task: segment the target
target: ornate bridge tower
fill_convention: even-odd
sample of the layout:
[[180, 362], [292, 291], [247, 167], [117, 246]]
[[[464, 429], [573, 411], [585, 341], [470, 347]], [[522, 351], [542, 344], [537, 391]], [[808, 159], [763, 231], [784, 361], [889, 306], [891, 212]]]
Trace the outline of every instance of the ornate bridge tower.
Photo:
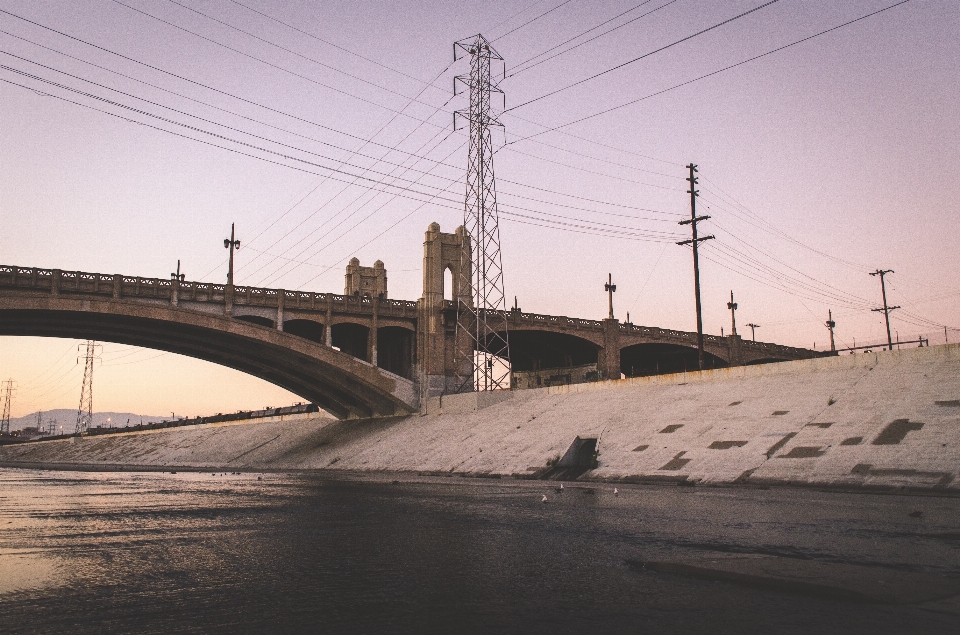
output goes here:
[[[472, 278], [472, 260], [471, 243], [463, 227], [458, 227], [454, 233], [442, 233], [438, 223], [434, 222], [429, 226], [424, 238], [423, 281], [423, 295], [418, 301], [418, 368], [421, 402], [427, 398], [453, 392], [458, 388], [455, 356], [457, 337], [468, 338], [470, 333], [457, 332], [457, 315], [456, 306], [458, 302], [473, 306], [473, 295], [468, 283]], [[460, 345], [470, 346], [467, 340]]]

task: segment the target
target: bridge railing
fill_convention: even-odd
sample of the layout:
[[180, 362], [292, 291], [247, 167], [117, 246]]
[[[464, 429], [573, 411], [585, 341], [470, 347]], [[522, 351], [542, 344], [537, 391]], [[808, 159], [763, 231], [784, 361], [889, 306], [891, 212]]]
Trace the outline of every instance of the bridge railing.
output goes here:
[[513, 324], [532, 325], [541, 328], [545, 327], [552, 328], [567, 328], [591, 330], [600, 330], [604, 327], [601, 321], [550, 315], [526, 313], [511, 310], [506, 312], [508, 323]]
[[[161, 300], [169, 301], [172, 296], [173, 281], [167, 279], [132, 277], [122, 276], [122, 284], [119, 295], [124, 296], [146, 297]], [[62, 272], [65, 274], [69, 272]]]
[[[30, 289], [51, 292], [119, 297], [130, 297], [172, 301], [176, 289], [178, 302], [226, 303], [228, 285], [158, 278], [151, 278], [73, 271], [0, 265], [0, 286]], [[234, 305], [279, 308], [281, 296], [285, 308], [296, 309], [327, 310], [367, 313], [373, 313], [374, 301], [369, 297], [243, 286], [234, 286], [233, 291]], [[416, 317], [417, 302], [381, 298], [376, 309], [379, 315], [398, 317]]]
[[[695, 332], [688, 332], [623, 323], [620, 331], [632, 334], [636, 334], [656, 340], [671, 340], [683, 342], [695, 348], [697, 337]], [[811, 353], [808, 349], [799, 348], [764, 342], [757, 342], [750, 340], [741, 340], [740, 345], [743, 350], [753, 353], [760, 353], [768, 355], [772, 358], [790, 358]], [[720, 346], [728, 346], [730, 337], [704, 334], [704, 343]]]
[[179, 299], [183, 301], [224, 303], [226, 295], [226, 285], [222, 284], [191, 282], [180, 282], [178, 288]]

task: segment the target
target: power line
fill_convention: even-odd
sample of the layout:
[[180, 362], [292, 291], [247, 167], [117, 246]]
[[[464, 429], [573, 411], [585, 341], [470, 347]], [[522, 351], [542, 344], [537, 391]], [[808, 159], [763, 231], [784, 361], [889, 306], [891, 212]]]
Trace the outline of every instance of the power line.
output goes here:
[[[243, 141], [181, 122], [90, 93], [30, 74], [8, 66], [0, 65], [0, 69], [6, 70], [76, 94], [173, 125], [181, 127], [197, 133], [206, 135], [247, 148], [276, 156], [288, 160], [302, 163], [321, 169], [392, 188], [398, 188], [421, 194], [427, 193], [380, 182], [374, 179], [357, 175], [347, 171], [314, 162], [298, 157]], [[278, 145], [327, 159], [328, 157], [275, 141], [267, 140]], [[368, 170], [378, 174], [387, 175], [375, 170]], [[141, 125], [149, 125], [136, 121]], [[254, 137], [251, 133], [244, 133]]]
[[532, 154], [515, 149], [508, 144], [505, 148], [512, 152], [552, 164], [574, 169], [581, 172], [639, 185], [674, 191], [682, 191], [671, 187], [639, 181], [624, 177], [605, 173], [576, 166], [560, 161]]
[[519, 63], [516, 70], [510, 73], [507, 78], [513, 77], [540, 64], [553, 59], [634, 22], [672, 4], [678, 0], [670, 0], [665, 4], [637, 17], [627, 21], [600, 34], [577, 44], [556, 54], [531, 64], [530, 62], [551, 52], [629, 13], [647, 4], [653, 0], [645, 0], [639, 4], [597, 25], [579, 33], [571, 38]]
[[[232, 111], [221, 108], [205, 102], [200, 101], [173, 91], [169, 90], [130, 76], [99, 65], [97, 65], [77, 57], [38, 43], [33, 41], [13, 34], [7, 33], [7, 35], [29, 42], [44, 49], [53, 51], [59, 54], [82, 62], [109, 72], [140, 82], [152, 87], [157, 88], [164, 91], [187, 99], [216, 109], [225, 112], [238, 116], [247, 120], [253, 121], [269, 127], [290, 133], [300, 137], [316, 141], [325, 145], [336, 148], [341, 149], [345, 151], [357, 153], [357, 151], [350, 151], [345, 148], [340, 148], [339, 146], [318, 140], [306, 136], [292, 131], [269, 124], [260, 120], [255, 119], [241, 115]], [[421, 157], [418, 155], [400, 149], [396, 147], [383, 146], [383, 145], [377, 143], [371, 139], [365, 139], [351, 135], [347, 135], [361, 140], [365, 143], [370, 143], [377, 146], [386, 148], [390, 151], [396, 151], [405, 154], [409, 156], [418, 156], [418, 158], [423, 158], [427, 160], [434, 161], [428, 157]], [[322, 125], [315, 122], [306, 121], [301, 119], [301, 121], [305, 121], [314, 125], [337, 132], [341, 134], [348, 134]], [[265, 108], [269, 108], [256, 103], [236, 96], [229, 93], [224, 93], [237, 99], [251, 103]], [[26, 58], [19, 58], [32, 63], [37, 64], [46, 68], [49, 68], [58, 72], [63, 72], [48, 66], [40, 64], [31, 60], [26, 60]], [[375, 160], [381, 161], [383, 158], [372, 157], [366, 154], [358, 153], [360, 155]], [[569, 194], [558, 192], [544, 188], [539, 188], [548, 191], [554, 192], [561, 195], [570, 196]], [[273, 109], [269, 109], [279, 113], [289, 116], [296, 118], [296, 117], [288, 113], [284, 113], [281, 111], [276, 111]], [[201, 84], [200, 85], [205, 87], [216, 92], [223, 92], [208, 86]], [[590, 171], [591, 173], [603, 175], [605, 173], [593, 171]], [[448, 68], [441, 71], [438, 75], [438, 77], [448, 70], [449, 66]], [[568, 164], [564, 164], [571, 168], [578, 169], [577, 166], [573, 166]], [[443, 164], [449, 167], [457, 167], [450, 164]], [[183, 112], [176, 109], [170, 109], [176, 112]], [[92, 45], [84, 41], [85, 44], [96, 47], [96, 45]], [[122, 91], [117, 91], [128, 95], [130, 94]], [[166, 108], [170, 108], [161, 104], [159, 106]], [[186, 113], [188, 117], [189, 116], [196, 117], [196, 116]], [[83, 78], [78, 78], [84, 81], [90, 81]], [[103, 86], [94, 82], [90, 82], [96, 85]], [[67, 73], [66, 74], [73, 77], [78, 77]], [[210, 121], [203, 118], [199, 119], [206, 121]], [[157, 103], [147, 100], [145, 100], [151, 103]], [[111, 90], [115, 90], [108, 87], [105, 87]], [[623, 181], [622, 177], [612, 177], [615, 178], [621, 178]], [[550, 159], [542, 159], [548, 161]], [[179, 76], [175, 75], [174, 76], [179, 78]], [[134, 96], [136, 98], [141, 99], [141, 98]], [[385, 125], [390, 123], [388, 121]], [[551, 144], [544, 144], [549, 146]], [[630, 154], [636, 154], [635, 152]], [[392, 163], [391, 161], [386, 163]], [[236, 130], [238, 129], [232, 128]]]
[[[901, 0], [896, 3], [831, 28], [752, 57], [711, 72], [635, 99], [571, 121], [548, 128], [542, 131], [517, 140], [511, 143], [522, 141], [551, 132], [606, 114], [694, 83], [783, 50], [855, 23], [906, 3], [911, 0]], [[550, 95], [544, 95], [538, 99]]]
[[[268, 249], [270, 249], [281, 241], [306, 222], [317, 214], [347, 189], [351, 186], [346, 184], [339, 192], [329, 199], [311, 214], [306, 217], [299, 223], [280, 238], [275, 241]], [[413, 170], [419, 172], [424, 176], [428, 175], [434, 168], [447, 165], [442, 161], [435, 161], [431, 159], [427, 159], [424, 155], [424, 160], [430, 160], [434, 162], [434, 167], [427, 171], [416, 170], [413, 166], [405, 166], [402, 164], [393, 164], [397, 167], [402, 168], [406, 171]], [[404, 143], [408, 139], [420, 128], [420, 123], [416, 128], [407, 133], [407, 134], [397, 145]], [[426, 146], [442, 132], [442, 130], [436, 133], [433, 138], [432, 138], [423, 144], [417, 149], [417, 153], [421, 152]], [[375, 133], [374, 137], [384, 130], [393, 120], [393, 119], [387, 122]], [[444, 142], [450, 135], [448, 134], [441, 142], [435, 145], [427, 154]], [[347, 208], [342, 208], [341, 211], [334, 215], [328, 220], [331, 220]], [[362, 195], [354, 199], [348, 206], [351, 205], [358, 200]], [[413, 154], [409, 156], [417, 156], [419, 161], [420, 154]], [[264, 233], [261, 231], [255, 238], [260, 238], [258, 237]], [[390, 153], [386, 153], [381, 159], [385, 158]], [[321, 183], [316, 186], [318, 187], [323, 183]], [[253, 259], [255, 260], [260, 256], [258, 256]], [[365, 170], [362, 174], [366, 174]]]
[[732, 17], [654, 50], [583, 79], [512, 107], [507, 110], [514, 110], [554, 95], [597, 78], [673, 47], [728, 24], [778, 2], [780, 0], [768, 0], [764, 4]]
[[523, 28], [545, 16], [559, 9], [573, 0], [564, 0], [564, 1], [543, 13], [542, 13], [507, 32], [490, 41], [495, 42]]
[[[4, 51], [0, 50], [1, 53], [23, 60], [68, 76], [143, 102], [155, 106], [214, 125], [261, 140], [328, 160], [341, 162], [341, 166], [346, 165], [358, 169], [369, 170], [370, 168], [359, 166], [337, 158], [321, 154], [296, 146], [291, 145], [196, 115], [141, 97], [50, 67]], [[6, 70], [72, 92], [126, 109], [133, 108], [62, 84], [4, 65], [0, 65], [0, 69]], [[138, 109], [132, 109], [140, 114], [156, 118], [178, 125], [184, 125]], [[372, 159], [378, 163], [382, 162], [394, 165], [399, 165], [382, 159], [364, 155], [359, 155]]]
[[[381, 90], [432, 107], [434, 105], [416, 101], [416, 97], [409, 96], [358, 76], [316, 59], [297, 52], [289, 48], [261, 37], [255, 34], [235, 26], [175, 0], [165, 0], [168, 2], [249, 37], [289, 53], [293, 55]], [[161, 20], [165, 23], [204, 39], [208, 41], [212, 41], [200, 35], [171, 23]], [[140, 11], [118, 0], [110, 0], [116, 3], [139, 12]], [[227, 46], [228, 50], [235, 50]]]
[[[369, 144], [411, 156], [418, 156], [414, 154], [396, 147], [387, 146], [376, 142], [371, 138], [364, 138], [309, 120], [300, 117], [218, 89], [183, 77], [144, 63], [127, 56], [120, 54], [68, 35], [37, 23], [32, 23], [92, 47], [110, 53], [119, 57], [158, 71], [199, 86], [209, 90], [238, 100], [293, 119], [305, 123], [361, 141], [365, 144]], [[11, 33], [0, 31], [7, 35], [30, 43], [41, 48], [52, 51], [64, 56], [94, 67], [146, 85], [211, 108], [278, 130], [348, 152], [357, 152], [323, 141], [270, 124], [258, 119], [252, 118], [176, 92], [88, 61]], [[588, 139], [568, 132], [561, 133], [602, 147], [609, 148], [635, 156], [667, 163], [671, 163], [665, 161], [637, 153], [624, 150]], [[577, 156], [582, 156], [601, 161], [605, 160], [574, 152], [566, 148], [562, 149]], [[590, 173], [624, 180], [623, 178], [596, 171], [586, 171]], [[555, 162], [571, 168], [583, 171], [583, 169], [569, 164]], [[514, 115], [513, 116], [522, 120], [535, 123], [528, 119]], [[537, 142], [549, 147], [558, 148], [538, 140]], [[449, 70], [449, 66], [439, 73], [437, 77]], [[551, 160], [533, 155], [528, 155], [547, 161]], [[456, 168], [457, 166], [445, 164], [448, 168]], [[428, 160], [433, 161], [428, 157], [417, 157]], [[361, 154], [360, 156], [371, 158], [369, 155]], [[633, 181], [639, 184], [644, 183]], [[520, 152], [512, 148], [516, 152]]]
[[[416, 117], [369, 99], [362, 97], [288, 69], [255, 56], [197, 33], [186, 28], [153, 15], [147, 12], [124, 3], [119, 0], [109, 0], [115, 3], [162, 23], [187, 33], [203, 40], [280, 71], [308, 82], [362, 102], [393, 112], [397, 112], [402, 116], [407, 117], [416, 121], [422, 121]], [[404, 97], [404, 95], [396, 93]]]
[[315, 40], [323, 43], [361, 59], [384, 69], [415, 81], [422, 84], [447, 92], [445, 89], [440, 88], [435, 85], [436, 79], [426, 82], [419, 78], [384, 64], [378, 61], [355, 52], [342, 46], [303, 30], [297, 27], [251, 7], [236, 0], [226, 0], [249, 11]]
[[[394, 197], [385, 201], [377, 208], [360, 221], [349, 228], [339, 236], [327, 244], [326, 247], [330, 246], [337, 241], [385, 207], [389, 203], [396, 198]], [[351, 218], [368, 204], [372, 202], [375, 197], [374, 196], [341, 220], [338, 224], [333, 227], [330, 231], [334, 231]], [[280, 275], [284, 275], [290, 271], [283, 271], [283, 267], [287, 265], [281, 265], [280, 269], [271, 274], [261, 279], [265, 280], [270, 276], [271, 283], [279, 279]], [[323, 236], [315, 241], [295, 255], [295, 258], [300, 258], [307, 251], [311, 249], [327, 236]], [[440, 200], [448, 200], [452, 203], [456, 202], [451, 199], [444, 199], [439, 196], [444, 190], [437, 188], [438, 192], [434, 193], [432, 198], [440, 198]], [[448, 139], [452, 133], [451, 131], [433, 147], [438, 147]], [[324, 226], [322, 225], [296, 243], [298, 244], [321, 229]], [[348, 207], [361, 198], [364, 194], [361, 194], [346, 207], [341, 210], [341, 212], [348, 208]], [[458, 150], [462, 145], [450, 152], [447, 156], [448, 157]], [[422, 176], [412, 183], [416, 184]], [[336, 217], [340, 212], [334, 216], [330, 220]], [[429, 143], [432, 139], [424, 144]], [[453, 184], [454, 180], [449, 183]], [[319, 255], [319, 251], [318, 253], [313, 255]]]
[[498, 28], [504, 24], [525, 13], [534, 7], [544, 3], [547, 0], [536, 0], [529, 4], [519, 11], [516, 12], [505, 18], [490, 28], [488, 31], [493, 32]]
[[[747, 224], [771, 235], [794, 244], [816, 254], [856, 271], [861, 272], [865, 267], [860, 266], [853, 262], [833, 255], [809, 245], [785, 233], [757, 214], [751, 211], [742, 204], [737, 202], [735, 208], [707, 197], [707, 204], [710, 208], [710, 202], [727, 211]], [[741, 211], [757, 221], [741, 216]]]
[[[304, 123], [363, 142], [369, 142], [380, 147], [400, 152], [404, 151], [395, 148], [374, 142], [370, 140], [284, 111], [234, 94], [172, 72], [100, 46], [45, 25], [12, 13], [0, 8], [0, 13], [5, 14], [69, 39], [133, 63], [207, 90], [300, 122]], [[0, 31], [6, 34], [99, 68], [168, 92], [213, 108], [217, 107], [142, 81], [132, 77], [92, 63], [21, 37], [6, 32]], [[450, 64], [440, 74], [450, 69]], [[229, 111], [225, 111], [238, 116], [243, 116]]]
[[[255, 149], [259, 149], [266, 152], [271, 153], [277, 154], [285, 158], [289, 158], [294, 160], [303, 162], [317, 167], [321, 167], [325, 169], [331, 169], [325, 166], [318, 166], [318, 164], [311, 163], [295, 157], [289, 157], [289, 155], [283, 155], [279, 153], [255, 146], [251, 144], [246, 144], [243, 142], [239, 142], [236, 140], [231, 139], [222, 135], [218, 135], [215, 133], [210, 133], [207, 131], [203, 131], [200, 129], [192, 126], [188, 126], [179, 122], [175, 122], [166, 118], [159, 117], [161, 120], [168, 121], [174, 123], [178, 125], [184, 125], [185, 127], [194, 131], [198, 131], [203, 132], [207, 134], [211, 134], [216, 137], [235, 142]], [[222, 149], [226, 149], [234, 152], [238, 152], [238, 151], [234, 149], [207, 142], [184, 135], [180, 135], [171, 131], [153, 126], [149, 126], [149, 124], [142, 124], [142, 122], [136, 122], [142, 125], [147, 125], [152, 128], [172, 134], [203, 143], [206, 143]], [[132, 121], [126, 118], [111, 112], [91, 107], [85, 104], [81, 104], [55, 95], [50, 95], [60, 99], [62, 99], [69, 102], [96, 110], [130, 121]], [[422, 195], [427, 195], [428, 193], [421, 191], [412, 189], [408, 187], [403, 187], [390, 184], [386, 184], [387, 186], [398, 189], [402, 191], [409, 192]], [[268, 160], [263, 157], [258, 156], [243, 152], [238, 153], [248, 156], [262, 160], [266, 160], [269, 162], [295, 169], [294, 166], [290, 166], [287, 164]], [[113, 102], [110, 100], [106, 100], [97, 96], [92, 96], [95, 98], [119, 105], [123, 107], [125, 106], [117, 102]], [[18, 86], [22, 88], [30, 88], [19, 84], [14, 83], [16, 82], [10, 82], [7, 80], [3, 80]], [[151, 116], [151, 113], [146, 113], [137, 109], [132, 109], [132, 110], [146, 114]], [[404, 198], [410, 198], [413, 200], [422, 200], [414, 197], [406, 196]], [[384, 190], [377, 188], [371, 188], [376, 191], [384, 192]], [[342, 179], [338, 179], [334, 178], [333, 180], [344, 182]], [[352, 176], [357, 176], [350, 173], [345, 174]], [[309, 172], [309, 170], [304, 170], [300, 169], [300, 171], [305, 171]], [[84, 91], [78, 91], [82, 93]], [[528, 209], [526, 208], [520, 208], [523, 209]]]

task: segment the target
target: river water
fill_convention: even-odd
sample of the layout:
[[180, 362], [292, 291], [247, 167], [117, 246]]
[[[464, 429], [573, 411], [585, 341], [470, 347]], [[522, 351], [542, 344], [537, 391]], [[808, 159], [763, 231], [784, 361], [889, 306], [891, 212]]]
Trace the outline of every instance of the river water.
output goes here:
[[[568, 484], [561, 494], [554, 483], [506, 480], [301, 474], [149, 473], [52, 472], [0, 469], [0, 633], [503, 633], [960, 633], [960, 601], [948, 591], [960, 582], [960, 498], [840, 493], [800, 489], [748, 489], [663, 486], [624, 486]], [[788, 569], [796, 563], [808, 567], [802, 575], [830, 584], [898, 584], [898, 576], [915, 576], [932, 591], [907, 603], [845, 597], [762, 583], [711, 579], [650, 569], [636, 563], [701, 562], [733, 556]]]

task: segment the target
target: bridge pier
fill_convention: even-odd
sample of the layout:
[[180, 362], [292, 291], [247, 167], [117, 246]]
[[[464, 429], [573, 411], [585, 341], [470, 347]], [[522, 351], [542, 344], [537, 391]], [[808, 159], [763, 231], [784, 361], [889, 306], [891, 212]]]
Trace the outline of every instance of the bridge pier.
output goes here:
[[278, 331], [283, 331], [285, 297], [286, 293], [284, 289], [280, 289], [277, 293], [277, 299], [278, 305], [277, 310], [276, 327]]
[[326, 297], [327, 309], [326, 313], [325, 330], [325, 343], [327, 347], [332, 347], [332, 328], [333, 294], [327, 292]]
[[621, 374], [620, 353], [620, 326], [619, 321], [615, 318], [603, 319], [603, 344], [598, 356], [598, 369], [603, 380], [620, 379]]
[[372, 298], [373, 309], [371, 321], [371, 327], [368, 336], [368, 348], [367, 355], [372, 365], [377, 366], [378, 362], [377, 356], [378, 340], [378, 319], [379, 297]]
[[732, 334], [726, 338], [728, 354], [727, 361], [730, 366], [740, 366], [744, 364], [743, 341], [740, 335]]

